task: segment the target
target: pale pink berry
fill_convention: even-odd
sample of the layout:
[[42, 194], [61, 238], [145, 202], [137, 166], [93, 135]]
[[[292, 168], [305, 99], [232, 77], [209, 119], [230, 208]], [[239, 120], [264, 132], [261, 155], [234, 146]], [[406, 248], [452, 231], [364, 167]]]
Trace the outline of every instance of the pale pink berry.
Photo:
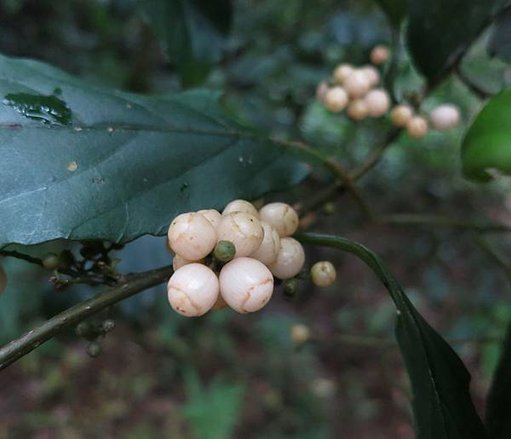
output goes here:
[[219, 278], [221, 295], [225, 301], [231, 308], [240, 313], [245, 313], [257, 311], [266, 305], [273, 294], [274, 282], [273, 276], [269, 269], [261, 262], [252, 258], [242, 257], [233, 260], [228, 263], [222, 268]]
[[276, 277], [283, 280], [291, 278], [297, 275], [303, 267], [305, 260], [305, 255], [303, 247], [298, 241], [293, 238], [288, 237], [281, 239], [281, 246], [275, 262], [268, 267], [274, 275]]
[[386, 114], [390, 107], [390, 99], [386, 91], [382, 89], [376, 89], [370, 91], [364, 98], [368, 108], [368, 112], [371, 117], [380, 117]]
[[213, 249], [217, 241], [217, 235], [215, 229], [207, 219], [202, 215], [198, 213], [191, 212], [182, 214], [175, 218], [170, 225], [168, 232], [168, 242], [171, 249], [176, 253], [180, 255], [187, 260], [194, 261], [201, 259], [208, 255]]
[[414, 114], [414, 111], [411, 106], [405, 104], [401, 104], [396, 106], [392, 109], [390, 116], [393, 125], [400, 128], [406, 127], [407, 124]]
[[390, 52], [388, 48], [382, 45], [376, 45], [372, 50], [370, 54], [370, 59], [373, 64], [378, 65], [384, 64], [389, 58], [390, 56]]
[[347, 113], [350, 118], [354, 120], [358, 121], [362, 120], [368, 116], [368, 106], [363, 98], [359, 99], [355, 99], [351, 101], [347, 109]]
[[376, 86], [380, 83], [381, 77], [379, 71], [374, 66], [368, 65], [369, 66], [365, 66], [360, 69], [366, 76], [367, 77], [371, 87], [375, 87]]
[[209, 268], [204, 265], [196, 263], [192, 263], [183, 266], [174, 272], [169, 281], [167, 286], [169, 303], [176, 312], [185, 316], [191, 317], [203, 315], [211, 309], [217, 301], [219, 294], [219, 282], [215, 273]]
[[253, 215], [258, 219], [259, 215], [258, 211], [253, 204], [245, 200], [238, 199], [229, 202], [222, 212], [222, 215], [227, 215], [231, 213], [240, 212], [244, 212]]
[[445, 104], [437, 107], [431, 111], [430, 116], [431, 123], [434, 129], [441, 131], [445, 131], [451, 129], [455, 127], [459, 124], [460, 120], [460, 114], [459, 109], [455, 106], [451, 104]]
[[299, 223], [299, 218], [295, 209], [286, 203], [278, 202], [270, 203], [262, 207], [259, 212], [261, 220], [267, 222], [276, 230], [280, 237], [284, 237], [292, 235], [297, 230]]
[[223, 216], [221, 221], [217, 229], [218, 241], [229, 241], [233, 243], [236, 249], [235, 258], [247, 256], [257, 250], [263, 240], [264, 232], [259, 219], [253, 215], [243, 212], [236, 212]]
[[275, 228], [265, 221], [261, 221], [261, 225], [263, 229], [264, 233], [264, 237], [262, 242], [259, 247], [255, 252], [249, 256], [262, 262], [263, 264], [268, 265], [272, 263], [276, 260], [278, 252], [280, 248], [280, 238], [278, 233]]
[[334, 112], [340, 112], [347, 106], [348, 102], [348, 96], [346, 92], [341, 86], [336, 86], [329, 89], [325, 95], [324, 100], [324, 104], [327, 110]]
[[428, 122], [424, 117], [420, 116], [413, 116], [408, 122], [406, 126], [407, 131], [409, 136], [416, 139], [424, 137], [428, 131]]
[[348, 64], [339, 64], [335, 69], [333, 73], [333, 78], [334, 82], [340, 85], [342, 85], [347, 77], [352, 73], [354, 69], [352, 65]]
[[324, 102], [325, 97], [329, 89], [328, 81], [321, 81], [318, 85], [316, 89], [316, 99], [321, 102]]
[[327, 261], [321, 261], [316, 263], [312, 266], [310, 271], [311, 277], [312, 282], [317, 286], [322, 287], [327, 287], [331, 285], [335, 282], [336, 278], [336, 270], [334, 266], [331, 262]]
[[363, 71], [359, 70], [355, 70], [344, 80], [344, 87], [348, 95], [352, 98], [358, 98], [362, 97], [370, 90], [371, 86], [369, 79]]
[[216, 231], [216, 229], [221, 220], [222, 216], [217, 210], [213, 209], [203, 209], [205, 210], [200, 210], [196, 213], [198, 213], [204, 216], [211, 224]]

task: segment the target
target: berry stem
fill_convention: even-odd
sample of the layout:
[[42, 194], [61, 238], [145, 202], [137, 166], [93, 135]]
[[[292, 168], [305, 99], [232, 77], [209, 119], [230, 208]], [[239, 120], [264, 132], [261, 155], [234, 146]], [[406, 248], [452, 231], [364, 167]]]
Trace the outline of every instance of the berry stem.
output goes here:
[[117, 286], [107, 289], [93, 297], [75, 305], [36, 327], [23, 335], [0, 348], [0, 370], [4, 369], [64, 330], [79, 323], [93, 315], [114, 304], [138, 293], [162, 283], [168, 279], [172, 273], [171, 267], [163, 267], [158, 269], [126, 276]]

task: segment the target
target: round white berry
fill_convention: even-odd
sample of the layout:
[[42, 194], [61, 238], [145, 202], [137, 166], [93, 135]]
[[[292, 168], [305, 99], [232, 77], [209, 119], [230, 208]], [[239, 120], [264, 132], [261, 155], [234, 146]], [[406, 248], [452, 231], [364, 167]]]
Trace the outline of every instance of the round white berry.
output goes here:
[[386, 47], [382, 45], [376, 45], [372, 50], [370, 54], [370, 59], [372, 63], [376, 65], [380, 65], [384, 63], [389, 59], [390, 53], [389, 49]]
[[294, 324], [290, 329], [290, 335], [293, 343], [297, 345], [301, 345], [307, 342], [311, 339], [311, 332], [308, 326], [303, 324]]
[[216, 229], [221, 220], [222, 216], [217, 210], [213, 209], [203, 209], [205, 210], [200, 210], [196, 213], [198, 213], [204, 216], [211, 224], [216, 231]]
[[193, 263], [183, 266], [174, 272], [169, 281], [167, 286], [169, 303], [176, 312], [188, 317], [201, 316], [211, 309], [218, 299], [219, 291], [219, 282], [215, 273], [209, 268], [204, 265], [196, 263]]
[[211, 252], [216, 244], [217, 240], [217, 235], [214, 228], [211, 224], [202, 214], [190, 212], [182, 214], [175, 218], [170, 225], [168, 233], [168, 242], [170, 247], [174, 252], [191, 261], [195, 261], [203, 258]]
[[233, 260], [225, 265], [221, 270], [219, 278], [221, 295], [227, 304], [233, 309], [238, 312], [245, 313], [257, 311], [267, 304], [273, 294], [274, 282], [273, 276], [268, 268], [261, 262], [252, 258], [242, 257]]
[[7, 276], [5, 271], [2, 265], [0, 265], [0, 294], [4, 292], [7, 286]]
[[373, 87], [379, 84], [381, 79], [379, 71], [373, 66], [369, 65], [370, 66], [364, 66], [364, 67], [360, 69], [366, 76], [369, 82], [371, 87]]
[[414, 114], [414, 112], [411, 106], [405, 104], [396, 105], [392, 110], [390, 115], [392, 123], [395, 126], [401, 128], [405, 127]]
[[437, 107], [431, 111], [430, 116], [431, 124], [436, 130], [443, 131], [451, 129], [455, 127], [459, 124], [460, 118], [460, 113], [457, 107], [451, 104], [445, 104]]
[[310, 271], [311, 277], [312, 282], [317, 286], [322, 287], [327, 287], [331, 285], [335, 282], [336, 278], [336, 270], [332, 263], [328, 261], [321, 261], [316, 263], [312, 266]]
[[276, 230], [280, 237], [284, 237], [292, 235], [297, 230], [299, 223], [299, 218], [297, 212], [288, 204], [280, 202], [273, 202], [275, 203], [270, 203], [262, 207], [259, 212], [261, 220], [267, 222]]
[[239, 212], [243, 212], [248, 213], [258, 218], [259, 216], [258, 210], [254, 206], [253, 204], [245, 200], [238, 199], [234, 200], [227, 204], [222, 213], [222, 215], [227, 215], [231, 213]]
[[410, 137], [418, 139], [423, 137], [427, 134], [428, 130], [428, 122], [424, 117], [420, 116], [413, 116], [408, 122], [406, 126], [407, 131]]
[[355, 70], [344, 80], [344, 87], [348, 95], [353, 98], [359, 98], [363, 96], [370, 90], [371, 86], [368, 76], [364, 72], [360, 70]]
[[250, 255], [258, 248], [263, 240], [264, 232], [259, 219], [253, 215], [243, 212], [236, 212], [223, 216], [217, 230], [218, 237], [218, 241], [229, 241], [234, 244], [236, 251], [235, 256], [236, 258]]
[[326, 93], [324, 99], [324, 104], [327, 109], [332, 112], [341, 112], [345, 108], [348, 103], [348, 96], [346, 92], [341, 86], [336, 86], [329, 89]]
[[347, 77], [352, 73], [354, 69], [352, 65], [348, 64], [339, 64], [334, 70], [333, 74], [333, 78], [334, 82], [340, 85], [342, 85]]
[[291, 278], [297, 275], [301, 270], [305, 261], [305, 255], [304, 250], [301, 244], [293, 238], [288, 237], [281, 239], [281, 246], [275, 262], [268, 267], [276, 277], [283, 280]]
[[386, 91], [382, 89], [376, 89], [370, 91], [364, 98], [368, 108], [368, 112], [370, 116], [375, 117], [380, 117], [386, 114], [390, 107], [390, 99]]
[[264, 237], [262, 243], [256, 251], [249, 256], [262, 262], [263, 264], [268, 265], [272, 263], [276, 260], [278, 252], [280, 248], [280, 238], [278, 233], [275, 228], [265, 221], [261, 221], [261, 225], [263, 229], [264, 233]]
[[358, 121], [362, 120], [367, 117], [368, 113], [368, 107], [364, 99], [355, 99], [351, 101], [347, 109], [347, 113], [350, 118], [354, 120]]
[[177, 270], [183, 266], [191, 263], [196, 262], [186, 259], [180, 255], [179, 254], [175, 254], [172, 261], [172, 265], [174, 270]]

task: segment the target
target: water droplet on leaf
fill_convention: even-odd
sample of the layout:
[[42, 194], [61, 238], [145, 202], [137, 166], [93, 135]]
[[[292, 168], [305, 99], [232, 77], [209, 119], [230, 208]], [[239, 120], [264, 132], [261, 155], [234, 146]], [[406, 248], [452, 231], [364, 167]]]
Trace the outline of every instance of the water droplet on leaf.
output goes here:
[[4, 96], [3, 104], [10, 106], [23, 116], [49, 124], [68, 125], [71, 123], [72, 113], [66, 103], [55, 95], [48, 95], [24, 93], [10, 93]]

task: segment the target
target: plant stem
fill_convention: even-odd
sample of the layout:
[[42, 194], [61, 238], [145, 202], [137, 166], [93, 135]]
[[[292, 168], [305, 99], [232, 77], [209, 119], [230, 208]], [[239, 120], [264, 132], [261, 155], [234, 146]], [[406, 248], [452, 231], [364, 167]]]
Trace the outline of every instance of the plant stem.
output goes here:
[[164, 282], [173, 273], [170, 266], [128, 276], [117, 286], [108, 289], [87, 300], [79, 303], [57, 315], [18, 338], [0, 348], [0, 371], [24, 356], [68, 327], [74, 326], [91, 316], [116, 303], [149, 288]]

